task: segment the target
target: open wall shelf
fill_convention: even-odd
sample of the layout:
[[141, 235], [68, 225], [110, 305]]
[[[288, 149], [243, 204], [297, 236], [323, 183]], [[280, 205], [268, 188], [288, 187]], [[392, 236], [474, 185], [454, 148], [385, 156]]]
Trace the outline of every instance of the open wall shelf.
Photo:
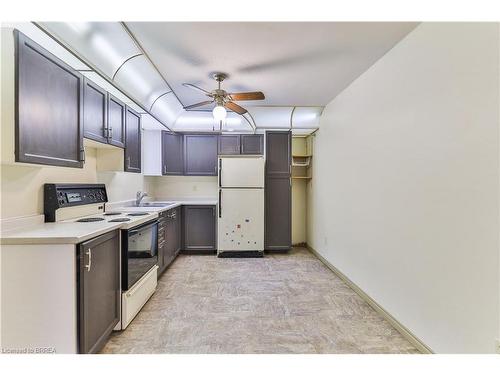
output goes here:
[[308, 180], [312, 179], [312, 165], [311, 161], [312, 157], [312, 143], [310, 137], [292, 137], [292, 179], [299, 180]]

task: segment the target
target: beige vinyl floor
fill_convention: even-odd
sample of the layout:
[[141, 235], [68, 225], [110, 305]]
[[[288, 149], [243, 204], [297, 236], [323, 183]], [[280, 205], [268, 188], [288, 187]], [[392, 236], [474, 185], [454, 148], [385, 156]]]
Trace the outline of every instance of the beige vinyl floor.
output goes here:
[[290, 253], [267, 255], [263, 258], [223, 259], [214, 256], [192, 255], [180, 255], [161, 277], [156, 292], [125, 331], [113, 333], [101, 353], [418, 353], [417, 349], [312, 254], [305, 248], [294, 248]]

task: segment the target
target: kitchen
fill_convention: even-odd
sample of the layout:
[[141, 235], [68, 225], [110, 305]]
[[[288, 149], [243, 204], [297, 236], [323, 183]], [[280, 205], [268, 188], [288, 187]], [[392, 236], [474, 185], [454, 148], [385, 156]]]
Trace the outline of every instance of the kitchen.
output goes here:
[[[488, 187], [486, 195], [493, 198], [493, 163], [498, 148], [482, 143], [495, 132], [498, 106], [485, 107], [477, 137], [454, 127], [447, 129], [469, 153], [459, 152], [447, 136], [420, 154], [414, 140], [433, 145], [430, 133], [418, 133], [409, 115], [426, 117], [433, 110], [438, 118], [467, 121], [469, 113], [455, 118], [456, 102], [477, 104], [476, 91], [492, 99], [498, 94], [500, 78], [492, 61], [500, 39], [498, 24], [391, 22], [338, 22], [310, 24], [266, 22], [251, 34], [245, 23], [125, 22], [25, 22], [1, 24], [2, 121], [1, 294], [1, 349], [12, 352], [45, 348], [49, 352], [74, 354], [117, 353], [487, 353], [496, 351], [498, 292], [493, 214], [479, 196], [460, 195], [448, 181], [461, 181], [470, 193], [473, 180]], [[459, 241], [449, 234], [462, 227], [442, 210], [430, 211], [449, 202], [449, 211], [469, 222], [489, 220]], [[249, 59], [243, 67], [238, 58], [214, 56], [206, 41], [231, 34], [221, 45]], [[456, 94], [455, 103], [439, 97], [432, 103], [423, 95], [431, 81]], [[424, 185], [431, 162], [441, 163], [448, 176], [434, 170], [432, 181], [438, 181], [448, 194], [441, 197], [439, 187]], [[464, 299], [488, 308], [459, 310], [455, 321], [446, 316]], [[435, 71], [426, 66], [422, 45], [441, 50], [434, 59]], [[267, 55], [274, 45], [270, 35], [280, 41], [282, 57], [268, 62]], [[477, 264], [472, 286], [458, 274], [471, 264]], [[404, 75], [418, 92], [392, 89]], [[337, 61], [328, 43], [346, 48], [345, 61]], [[468, 215], [454, 211], [458, 201], [471, 198], [470, 205], [460, 206]], [[441, 301], [441, 297], [454, 283], [460, 290]], [[419, 183], [434, 197], [420, 200]], [[455, 167], [449, 155], [462, 162], [469, 175]], [[376, 128], [355, 127], [367, 121], [369, 112]], [[484, 258], [464, 251], [471, 247], [482, 249]], [[442, 276], [448, 262], [455, 262], [456, 270]], [[378, 92], [382, 80], [392, 82], [384, 93]], [[403, 102], [393, 108], [383, 94]], [[395, 117], [390, 124], [384, 123], [384, 110]], [[313, 56], [307, 65], [296, 51]], [[333, 43], [320, 37], [327, 33], [337, 36]], [[429, 284], [420, 285], [421, 275], [429, 275]], [[458, 332], [464, 340], [453, 340], [450, 331]], [[407, 120], [405, 131], [393, 125]], [[326, 85], [322, 74], [339, 85]], [[313, 54], [311, 45], [328, 52]], [[460, 45], [456, 35], [469, 36]], [[452, 59], [457, 69], [445, 70]], [[458, 249], [454, 259], [447, 249]], [[421, 63], [416, 68], [407, 56]], [[475, 82], [469, 78], [482, 72]]]

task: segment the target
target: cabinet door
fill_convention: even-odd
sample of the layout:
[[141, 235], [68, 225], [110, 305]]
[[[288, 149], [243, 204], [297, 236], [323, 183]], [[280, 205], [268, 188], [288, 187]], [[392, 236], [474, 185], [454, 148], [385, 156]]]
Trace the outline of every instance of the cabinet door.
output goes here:
[[124, 170], [128, 172], [132, 172], [141, 173], [141, 128], [140, 115], [129, 107], [126, 107], [126, 132], [125, 155], [125, 166]]
[[113, 145], [118, 147], [125, 148], [126, 123], [126, 105], [118, 99], [112, 95], [108, 93], [107, 99], [108, 125], [108, 142]]
[[291, 172], [291, 132], [269, 131], [266, 134], [266, 175], [270, 174], [274, 175], [289, 176]]
[[196, 175], [200, 176], [202, 175], [213, 176], [217, 175], [217, 158], [218, 146], [217, 135], [195, 134], [184, 135], [184, 145], [185, 175]]
[[84, 137], [90, 139], [103, 143], [108, 143], [107, 116], [107, 92], [89, 80], [85, 78], [84, 83], [83, 113], [84, 115]]
[[183, 141], [183, 135], [179, 134], [171, 133], [166, 131], [162, 131], [162, 175], [183, 175], [184, 171], [184, 164]]
[[216, 229], [215, 206], [207, 206], [197, 205], [189, 206], [183, 206], [183, 221], [184, 243], [184, 250], [191, 251], [197, 251], [214, 252], [216, 249]]
[[167, 240], [167, 244], [168, 264], [169, 264], [173, 261], [176, 255], [176, 236], [175, 219], [174, 221], [175, 215], [175, 210], [173, 209], [168, 211], [168, 220], [166, 236]]
[[96, 353], [102, 348], [111, 332], [118, 322], [120, 317], [120, 296], [121, 292], [120, 277], [120, 258], [119, 231], [115, 230], [81, 244], [78, 248], [78, 258], [79, 262], [78, 273], [78, 285], [79, 291], [78, 295], [79, 353]]
[[291, 193], [290, 178], [286, 177], [266, 177], [265, 194], [265, 250], [287, 250], [291, 248]]
[[241, 134], [241, 154], [259, 155], [263, 155], [263, 135], [259, 134], [251, 135], [245, 134]]
[[158, 233], [158, 268], [159, 266], [158, 273], [158, 279], [164, 270], [166, 268], [164, 256], [166, 251], [166, 229], [167, 221], [162, 212], [159, 214]]
[[218, 140], [218, 155], [229, 155], [240, 154], [240, 135], [219, 135]]
[[15, 161], [20, 162], [82, 168], [84, 160], [83, 137], [83, 76], [21, 33], [16, 30], [16, 78], [15, 82], [16, 100]]
[[181, 226], [182, 220], [182, 208], [178, 206], [175, 210], [174, 222], [175, 226], [175, 256], [177, 256], [181, 249], [182, 245], [182, 224]]

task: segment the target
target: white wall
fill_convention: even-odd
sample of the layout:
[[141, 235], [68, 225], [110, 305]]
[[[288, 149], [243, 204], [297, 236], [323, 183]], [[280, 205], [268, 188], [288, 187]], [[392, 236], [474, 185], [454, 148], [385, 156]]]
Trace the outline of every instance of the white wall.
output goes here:
[[160, 177], [151, 177], [152, 182], [150, 186], [151, 192], [153, 196], [159, 199], [190, 198], [204, 198], [217, 199], [218, 195], [218, 184], [216, 176], [162, 176]]
[[307, 189], [307, 181], [299, 179], [292, 179], [292, 244], [300, 244], [306, 242], [306, 209], [307, 197], [306, 193]]
[[85, 148], [86, 152], [86, 159], [84, 168], [73, 168], [24, 165], [22, 163], [12, 164], [0, 164], [1, 172], [1, 219], [39, 214], [43, 214], [43, 183], [96, 183], [96, 150], [91, 148]]
[[151, 177], [146, 177], [141, 174], [125, 172], [97, 172], [97, 183], [105, 183], [109, 202], [118, 202], [133, 199], [135, 199], [137, 191], [142, 191], [151, 192]]
[[443, 23], [424, 23], [419, 26], [338, 96], [325, 108], [314, 146], [314, 178], [308, 189], [308, 243], [436, 352], [493, 352], [499, 332], [499, 171], [499, 24]]

